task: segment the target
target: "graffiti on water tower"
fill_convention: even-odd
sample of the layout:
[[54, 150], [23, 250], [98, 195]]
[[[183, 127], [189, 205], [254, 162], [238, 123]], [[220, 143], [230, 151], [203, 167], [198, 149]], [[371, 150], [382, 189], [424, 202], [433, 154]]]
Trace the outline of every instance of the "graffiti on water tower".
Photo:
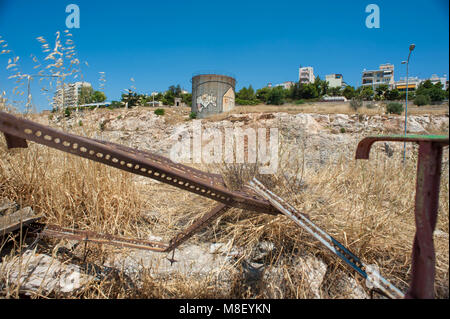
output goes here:
[[202, 96], [197, 97], [197, 103], [198, 111], [200, 112], [210, 104], [212, 104], [213, 106], [217, 106], [216, 101], [217, 98], [215, 96], [207, 94], [200, 95]]

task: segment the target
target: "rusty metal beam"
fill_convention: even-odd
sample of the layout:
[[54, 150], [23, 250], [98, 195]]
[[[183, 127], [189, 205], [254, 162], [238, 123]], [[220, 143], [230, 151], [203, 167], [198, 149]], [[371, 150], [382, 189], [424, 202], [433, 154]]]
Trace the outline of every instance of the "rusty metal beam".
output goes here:
[[442, 155], [442, 150], [444, 146], [449, 145], [449, 136], [434, 136], [408, 135], [406, 136], [382, 136], [368, 137], [359, 142], [356, 154], [356, 159], [368, 159], [371, 147], [374, 142], [382, 141], [403, 142], [413, 142], [419, 144], [419, 156], [417, 168], [415, 204], [415, 214], [416, 232], [414, 240], [412, 255], [412, 276], [411, 283], [405, 298], [412, 298], [429, 299], [434, 298], [435, 260], [435, 254], [433, 238], [433, 233], [436, 225], [439, 201], [439, 195]]
[[430, 142], [437, 143], [443, 146], [445, 145], [449, 145], [449, 136], [433, 135], [392, 135], [386, 136], [380, 135], [382, 136], [373, 136], [367, 137], [361, 140], [358, 144], [356, 152], [356, 159], [369, 159], [369, 154], [373, 143], [382, 141], [393, 142], [413, 142], [417, 143], [422, 142]]
[[203, 216], [195, 221], [192, 225], [185, 230], [178, 234], [171, 240], [169, 245], [165, 251], [168, 252], [175, 249], [184, 242], [190, 238], [197, 232], [201, 230], [205, 225], [210, 223], [229, 210], [231, 207], [223, 204], [219, 204], [210, 211]]
[[120, 247], [125, 247], [137, 249], [150, 250], [159, 252], [163, 252], [167, 249], [168, 245], [162, 242], [127, 238], [106, 234], [101, 234], [96, 232], [66, 228], [55, 225], [51, 225], [39, 223], [34, 223], [28, 226], [32, 229], [32, 233], [40, 237], [44, 236], [48, 237], [72, 240], [96, 243], [99, 244], [105, 244]]
[[13, 136], [13, 141], [9, 145], [22, 145], [18, 140], [29, 140], [53, 148], [136, 174], [154, 179], [159, 181], [208, 198], [229, 206], [269, 214], [278, 214], [268, 201], [254, 193], [228, 190], [218, 175], [203, 172], [181, 164], [175, 163], [166, 158], [147, 152], [136, 150], [109, 142], [105, 142], [68, 133], [48, 127], [32, 121], [16, 117], [10, 114], [0, 111], [0, 129], [10, 141]]

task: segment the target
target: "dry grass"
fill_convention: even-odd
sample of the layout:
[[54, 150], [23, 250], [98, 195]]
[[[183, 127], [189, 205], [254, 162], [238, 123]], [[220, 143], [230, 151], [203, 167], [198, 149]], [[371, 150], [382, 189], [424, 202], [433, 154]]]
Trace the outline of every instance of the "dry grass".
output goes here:
[[[31, 143], [29, 149], [7, 150], [3, 138], [0, 142], [0, 196], [14, 200], [22, 206], [30, 206], [39, 214], [43, 214], [45, 222], [131, 237], [146, 238], [151, 234], [160, 236], [167, 240], [213, 206], [213, 202], [163, 184], [155, 183], [143, 184], [139, 178], [125, 172]], [[410, 278], [410, 255], [414, 231], [415, 154], [410, 158], [404, 168], [399, 158], [388, 158], [376, 147], [369, 161], [356, 161], [342, 157], [338, 163], [325, 165], [320, 171], [305, 170], [301, 157], [297, 162], [282, 159], [277, 175], [263, 180], [273, 191], [282, 196], [299, 210], [369, 263], [378, 265], [383, 275], [405, 291]], [[237, 209], [232, 209], [208, 228], [192, 238], [191, 242], [230, 242], [243, 250], [239, 262], [249, 256], [257, 243], [266, 240], [274, 243], [276, 251], [265, 260], [269, 268], [277, 269], [284, 285], [277, 286], [270, 282], [259, 282], [257, 287], [247, 287], [242, 280], [243, 269], [238, 269], [230, 278], [230, 291], [219, 286], [215, 277], [192, 278], [181, 274], [169, 280], [156, 279], [144, 265], [140, 274], [141, 286], [132, 285], [129, 278], [120, 271], [86, 287], [75, 295], [58, 297], [85, 298], [284, 298], [311, 298], [313, 294], [305, 281], [305, 275], [294, 263], [297, 257], [306, 254], [320, 257], [327, 263], [328, 269], [320, 292], [322, 298], [347, 298], [348, 294], [336, 286], [340, 278], [353, 275], [338, 259], [331, 255], [307, 234], [283, 216], [261, 215]], [[439, 298], [448, 298], [449, 258], [448, 238], [435, 237], [437, 257], [436, 293]], [[438, 229], [449, 234], [448, 159], [442, 174]], [[234, 188], [238, 188], [255, 174], [255, 166], [246, 167], [226, 166], [221, 168], [227, 182]], [[93, 245], [87, 261], [99, 265], [117, 250]], [[20, 297], [13, 282], [2, 291], [8, 291], [10, 297]], [[56, 241], [50, 240], [40, 249], [52, 253]], [[160, 217], [150, 220], [144, 216], [150, 211], [158, 211]], [[285, 145], [281, 152], [290, 153]], [[84, 127], [85, 133], [89, 135], [89, 129]]]

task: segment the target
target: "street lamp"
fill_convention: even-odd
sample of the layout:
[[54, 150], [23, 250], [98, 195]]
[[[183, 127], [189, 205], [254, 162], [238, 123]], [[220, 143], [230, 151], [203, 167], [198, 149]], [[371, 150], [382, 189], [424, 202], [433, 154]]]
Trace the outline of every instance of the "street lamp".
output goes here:
[[[409, 47], [409, 52], [408, 56], [407, 61], [402, 61], [402, 64], [406, 64], [406, 98], [405, 113], [405, 117], [404, 134], [406, 138], [407, 130], [407, 120], [408, 100], [408, 81], [409, 61], [411, 54], [415, 47], [415, 44], [411, 44]], [[403, 159], [403, 163], [405, 163], [406, 155], [406, 142], [404, 142]]]

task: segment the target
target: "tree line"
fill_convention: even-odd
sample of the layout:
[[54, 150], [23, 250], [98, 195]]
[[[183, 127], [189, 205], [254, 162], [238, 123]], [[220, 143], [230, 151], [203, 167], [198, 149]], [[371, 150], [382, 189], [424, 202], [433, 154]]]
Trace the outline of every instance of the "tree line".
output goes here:
[[175, 86], [171, 85], [165, 92], [159, 92], [154, 96], [146, 94], [138, 93], [130, 89], [129, 89], [127, 93], [122, 93], [120, 101], [112, 101], [110, 108], [142, 106], [148, 105], [151, 101], [160, 102], [164, 105], [169, 105], [171, 106], [175, 104], [175, 98], [181, 98], [181, 101], [187, 105], [187, 106], [191, 106], [192, 98], [192, 94], [188, 93], [184, 93], [179, 84]]
[[[335, 87], [329, 87], [328, 82], [317, 77], [313, 83], [296, 83], [287, 89], [281, 86], [261, 88], [255, 91], [251, 85], [241, 88], [236, 94], [236, 104], [241, 105], [255, 105], [263, 103], [274, 105], [280, 105], [286, 103], [302, 104], [306, 101], [317, 101], [326, 96], [343, 96], [349, 100], [381, 101], [385, 100], [392, 101], [406, 99], [406, 92], [400, 91], [396, 89], [390, 89], [388, 85], [380, 85], [374, 89], [370, 86], [361, 86], [355, 89], [353, 86], [347, 86], [343, 88]], [[419, 85], [416, 91], [408, 91], [408, 98], [415, 101], [417, 105], [423, 105], [442, 101], [448, 98], [449, 94], [448, 88], [443, 91], [443, 86], [440, 82], [433, 84], [430, 80], [426, 80]]]
[[[383, 84], [378, 86], [374, 89], [370, 86], [361, 86], [357, 88], [350, 86], [345, 86], [344, 88], [334, 87], [329, 87], [328, 82], [317, 77], [313, 83], [294, 83], [290, 88], [286, 89], [281, 86], [276, 86], [271, 88], [265, 87], [256, 90], [251, 86], [241, 88], [236, 94], [236, 105], [255, 105], [260, 104], [281, 105], [285, 103], [301, 104], [307, 101], [318, 101], [325, 96], [342, 96], [349, 100], [382, 101], [389, 101], [404, 100], [406, 96], [406, 92], [402, 92], [396, 89], [390, 89], [388, 85]], [[142, 106], [154, 101], [158, 101], [165, 105], [174, 105], [176, 98], [181, 98], [182, 102], [189, 106], [192, 104], [192, 93], [184, 93], [179, 84], [175, 86], [171, 85], [165, 92], [158, 92], [154, 97], [150, 95], [138, 93], [130, 89], [126, 93], [122, 93], [120, 101], [112, 101], [110, 108]], [[407, 92], [409, 100], [413, 100], [416, 105], [426, 105], [435, 102], [439, 102], [449, 98], [449, 89], [444, 90], [443, 86], [440, 82], [433, 84], [429, 79], [420, 84], [416, 90]], [[83, 87], [80, 92], [79, 101], [79, 105], [106, 101], [106, 97], [104, 93], [100, 91], [95, 91], [90, 87]]]

